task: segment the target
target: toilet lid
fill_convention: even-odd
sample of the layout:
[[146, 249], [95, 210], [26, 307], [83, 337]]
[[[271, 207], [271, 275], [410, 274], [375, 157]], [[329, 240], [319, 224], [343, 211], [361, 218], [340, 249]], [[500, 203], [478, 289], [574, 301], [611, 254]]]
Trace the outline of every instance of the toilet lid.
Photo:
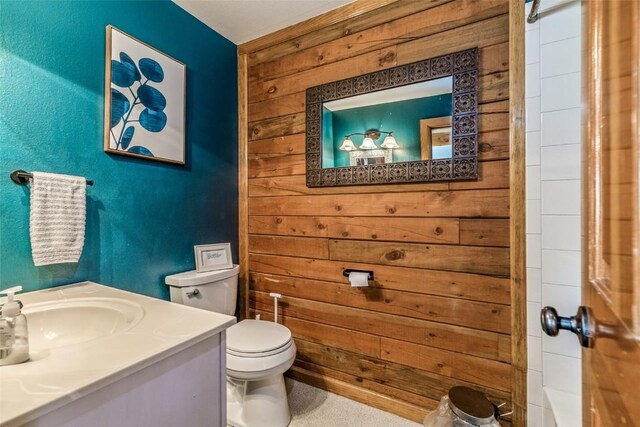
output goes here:
[[273, 322], [257, 320], [244, 320], [227, 329], [227, 349], [235, 353], [244, 353], [248, 354], [255, 353], [262, 353], [281, 348], [291, 341], [291, 333], [289, 329], [282, 325]]

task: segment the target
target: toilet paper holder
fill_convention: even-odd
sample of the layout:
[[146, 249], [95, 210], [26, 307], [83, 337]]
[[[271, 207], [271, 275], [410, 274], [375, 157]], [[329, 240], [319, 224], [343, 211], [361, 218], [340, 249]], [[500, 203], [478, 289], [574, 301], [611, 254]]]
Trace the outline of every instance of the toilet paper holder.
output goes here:
[[350, 273], [352, 272], [356, 272], [367, 273], [368, 275], [368, 280], [370, 281], [374, 280], [374, 272], [370, 270], [364, 270], [350, 269], [347, 269], [343, 270], [343, 276], [348, 278]]

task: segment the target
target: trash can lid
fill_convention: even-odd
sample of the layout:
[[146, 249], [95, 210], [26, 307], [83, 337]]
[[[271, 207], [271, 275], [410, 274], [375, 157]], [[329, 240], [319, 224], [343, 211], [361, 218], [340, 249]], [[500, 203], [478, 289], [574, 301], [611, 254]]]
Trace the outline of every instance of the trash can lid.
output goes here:
[[467, 387], [461, 386], [455, 386], [450, 389], [448, 394], [449, 400], [449, 406], [453, 413], [466, 422], [476, 425], [488, 424], [495, 420], [495, 407], [486, 397], [483, 393]]

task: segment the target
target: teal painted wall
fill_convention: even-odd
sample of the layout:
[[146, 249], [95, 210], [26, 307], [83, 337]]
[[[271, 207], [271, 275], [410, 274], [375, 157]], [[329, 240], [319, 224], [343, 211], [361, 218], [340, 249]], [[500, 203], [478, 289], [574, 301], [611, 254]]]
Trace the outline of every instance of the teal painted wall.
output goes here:
[[[334, 167], [334, 151], [335, 151], [333, 142], [334, 138], [333, 123], [333, 113], [325, 107], [323, 107], [322, 120], [322, 168], [330, 168]], [[341, 144], [342, 140], [341, 140], [338, 148]]]
[[[194, 268], [193, 245], [206, 243], [231, 242], [237, 262], [237, 83], [236, 46], [169, 1], [104, 1], [16, 2], [2, 0], [0, 7], [0, 288], [21, 283], [27, 291], [87, 280], [168, 300], [168, 291], [163, 281], [166, 275]], [[186, 125], [186, 167], [103, 153], [105, 28], [108, 23], [187, 64]], [[9, 173], [16, 168], [86, 176], [96, 182], [88, 189], [85, 246], [79, 263], [35, 268], [32, 261], [29, 238], [29, 189], [10, 182]]]
[[[420, 160], [420, 137], [419, 120], [421, 119], [451, 115], [452, 107], [450, 94], [389, 103], [343, 110], [333, 112], [332, 117], [334, 157], [334, 167], [349, 166], [349, 153], [338, 149], [346, 135], [356, 132], [364, 133], [367, 129], [378, 129], [392, 132], [401, 148], [393, 150], [393, 162]], [[359, 146], [362, 142], [364, 136], [353, 136], [352, 139], [355, 145]], [[375, 142], [379, 146], [383, 142], [385, 133]]]

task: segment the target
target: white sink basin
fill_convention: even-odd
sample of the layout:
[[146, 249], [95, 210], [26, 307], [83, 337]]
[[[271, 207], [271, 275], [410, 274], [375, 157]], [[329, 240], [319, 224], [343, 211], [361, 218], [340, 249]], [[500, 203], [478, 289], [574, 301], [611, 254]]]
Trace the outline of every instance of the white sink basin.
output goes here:
[[[151, 425], [204, 425], [204, 422], [172, 422], [164, 418], [181, 419], [183, 413], [205, 414], [222, 409], [217, 393], [224, 389], [224, 364], [225, 352], [223, 331], [236, 322], [234, 317], [177, 304], [89, 282], [75, 284], [19, 294], [28, 323], [30, 341], [29, 362], [0, 367], [0, 427], [34, 426], [149, 425], [147, 419], [156, 420]], [[185, 411], [168, 411], [172, 404], [181, 398]], [[215, 399], [203, 413], [197, 406]], [[157, 393], [157, 390], [172, 390], [176, 393]], [[131, 408], [145, 408], [149, 410], [131, 412]], [[201, 391], [195, 391], [193, 384], [201, 384]], [[0, 298], [1, 305], [7, 298]], [[219, 426], [223, 422], [211, 422]]]
[[71, 300], [53, 301], [25, 305], [23, 312], [26, 316], [28, 325], [30, 350], [35, 351], [52, 349], [81, 343], [107, 336], [124, 332], [136, 325], [144, 316], [144, 310], [139, 304], [122, 299], [112, 298], [76, 298]]

